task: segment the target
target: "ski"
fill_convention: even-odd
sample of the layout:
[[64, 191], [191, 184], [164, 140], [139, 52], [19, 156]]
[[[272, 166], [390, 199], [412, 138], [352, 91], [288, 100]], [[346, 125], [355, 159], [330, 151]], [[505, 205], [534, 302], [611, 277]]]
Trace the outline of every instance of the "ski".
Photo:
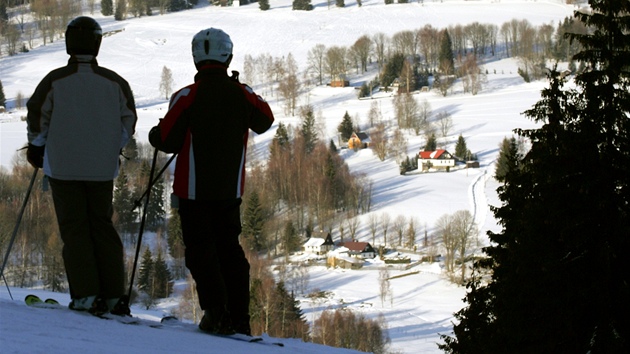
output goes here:
[[[123, 324], [136, 325], [142, 325], [154, 328], [161, 328], [163, 325], [154, 321], [146, 320], [130, 316], [120, 316], [107, 313], [100, 315], [92, 314], [86, 311], [69, 310], [80, 314], [88, 314], [97, 318], [116, 321]], [[43, 300], [36, 295], [30, 294], [25, 297], [25, 304], [31, 307], [50, 309], [68, 309], [68, 307], [62, 305], [57, 301], [53, 299], [49, 299]]]
[[246, 334], [239, 334], [227, 335], [215, 334], [204, 332], [199, 329], [197, 325], [191, 323], [187, 323], [180, 321], [177, 317], [173, 316], [167, 316], [161, 319], [161, 324], [167, 327], [180, 328], [203, 333], [209, 335], [217, 337], [240, 341], [251, 343], [256, 343], [266, 345], [271, 345], [275, 346], [284, 347], [284, 344], [281, 342], [274, 342], [266, 340], [262, 337], [245, 335]]
[[62, 309], [67, 308], [59, 304], [59, 302], [54, 299], [48, 298], [50, 299], [43, 300], [37, 296], [30, 294], [25, 297], [25, 301], [26, 305], [33, 307], [43, 308], [56, 309]]

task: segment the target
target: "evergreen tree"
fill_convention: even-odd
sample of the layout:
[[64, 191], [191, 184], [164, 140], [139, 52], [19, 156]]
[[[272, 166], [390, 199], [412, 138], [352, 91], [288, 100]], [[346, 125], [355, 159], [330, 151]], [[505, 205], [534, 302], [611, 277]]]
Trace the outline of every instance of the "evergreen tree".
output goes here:
[[118, 230], [123, 233], [131, 232], [138, 215], [138, 210], [134, 207], [133, 192], [131, 188], [126, 171], [126, 168], [121, 168], [118, 176], [115, 181], [115, 186], [113, 196], [113, 207], [118, 216], [117, 221]]
[[403, 68], [405, 58], [404, 54], [400, 53], [395, 53], [397, 54], [392, 55], [387, 62], [385, 66], [384, 71], [381, 78], [381, 82], [384, 87], [388, 87], [393, 83], [395, 79], [399, 77]]
[[454, 80], [453, 75], [455, 71], [454, 57], [451, 38], [448, 31], [446, 29], [441, 31], [441, 38], [438, 56], [438, 71], [439, 73], [436, 77], [434, 84], [445, 97]]
[[177, 209], [171, 209], [167, 225], [167, 241], [169, 254], [173, 259], [171, 266], [174, 278], [179, 279], [186, 278], [185, 255], [185, 246], [183, 242], [183, 237], [181, 229], [181, 221]]
[[103, 16], [110, 16], [114, 14], [113, 4], [113, 0], [101, 0], [101, 12]]
[[0, 106], [6, 107], [6, 98], [3, 87], [2, 82], [0, 79]]
[[292, 5], [292, 9], [295, 10], [300, 10], [309, 11], [313, 9], [313, 5], [311, 4], [311, 0], [293, 0]]
[[292, 252], [299, 250], [301, 244], [298, 233], [292, 221], [290, 220], [286, 222], [282, 237], [283, 237], [283, 245], [286, 257]]
[[154, 297], [160, 299], [169, 297], [171, 295], [173, 288], [173, 277], [168, 267], [166, 262], [163, 257], [161, 251], [159, 251], [153, 264], [153, 274], [154, 278], [153, 287], [153, 291]]
[[329, 145], [329, 152], [333, 153], [337, 153], [338, 151], [338, 150], [333, 140], [331, 138]]
[[302, 120], [302, 124], [300, 132], [304, 140], [304, 145], [307, 153], [312, 152], [318, 139], [317, 133], [315, 125], [315, 119], [312, 106], [302, 107], [301, 114]]
[[452, 75], [455, 71], [453, 50], [451, 37], [450, 36], [448, 30], [444, 29], [441, 33], [441, 38], [439, 51], [438, 56], [438, 60], [440, 68], [440, 73], [447, 75]]
[[466, 160], [467, 159], [468, 151], [467, 147], [466, 142], [463, 136], [460, 134], [457, 141], [455, 148], [455, 154], [458, 158]]
[[[164, 205], [165, 182], [163, 174], [155, 183], [151, 189], [149, 199], [149, 204], [147, 208], [147, 213], [145, 217], [147, 228], [149, 230], [156, 230], [158, 226], [162, 224], [166, 213]], [[146, 181], [148, 187], [151, 168], [147, 160], [143, 160], [141, 166], [141, 180]]]
[[269, 0], [259, 0], [259, 9], [263, 11], [269, 10], [270, 8]]
[[289, 138], [288, 132], [285, 125], [281, 122], [280, 122], [277, 129], [275, 134], [270, 148], [272, 154], [274, 153], [274, 149], [279, 148], [283, 149], [289, 146], [290, 139]]
[[176, 209], [171, 209], [170, 218], [169, 216], [167, 227], [167, 242], [169, 249], [171, 257], [176, 258], [180, 258], [184, 257], [184, 250], [183, 237], [181, 229], [181, 223], [179, 215]]
[[345, 141], [349, 140], [351, 136], [354, 131], [354, 128], [352, 120], [350, 116], [346, 110], [341, 122], [338, 127], [337, 131], [341, 134], [341, 138], [344, 142]]
[[427, 139], [427, 141], [424, 148], [424, 151], [435, 151], [437, 148], [437, 141], [436, 137], [434, 133], [432, 133]]
[[288, 292], [283, 281], [279, 281], [276, 286], [276, 293], [275, 295], [278, 299], [278, 316], [279, 330], [280, 334], [276, 335], [283, 338], [301, 338], [305, 340], [308, 339], [308, 325], [304, 315], [299, 305], [299, 301], [297, 301], [293, 294]]
[[143, 253], [139, 269], [138, 268], [137, 286], [139, 290], [151, 296], [152, 294], [153, 273], [154, 267], [153, 256], [148, 246]]
[[496, 163], [495, 168], [495, 179], [500, 182], [504, 182], [507, 175], [509, 171], [518, 167], [519, 162], [518, 147], [516, 140], [513, 136], [509, 140], [506, 136], [500, 145], [499, 156]]
[[175, 12], [179, 11], [187, 9], [186, 8], [187, 4], [185, 0], [172, 0], [170, 1], [169, 10], [171, 12]]
[[365, 82], [361, 85], [360, 90], [358, 96], [358, 98], [362, 98], [367, 97], [371, 95], [371, 90], [369, 86]]
[[246, 241], [249, 248], [256, 251], [260, 251], [264, 248], [263, 226], [264, 228], [265, 219], [261, 203], [257, 191], [253, 190], [249, 195], [243, 217], [242, 236]]
[[493, 210], [503, 228], [499, 233], [488, 232], [493, 245], [484, 250], [490, 258], [475, 265], [475, 270], [490, 270], [492, 277], [486, 285], [476, 279], [469, 284], [470, 290], [465, 299], [469, 305], [456, 314], [459, 323], [453, 327], [456, 338], [446, 337], [442, 349], [456, 353], [505, 352], [515, 353], [556, 352], [626, 353], [630, 351], [630, 288], [628, 251], [630, 230], [630, 119], [630, 33], [627, 26], [630, 21], [630, 2], [612, 0], [590, 1], [593, 13], [576, 13], [576, 17], [590, 28], [588, 34], [571, 34], [572, 39], [580, 42], [584, 49], [574, 58], [587, 64], [588, 69], [576, 77], [577, 88], [566, 89], [556, 70], [551, 73], [550, 87], [542, 91], [542, 99], [525, 115], [544, 125], [539, 129], [518, 132], [532, 141], [532, 147], [520, 163], [519, 169], [510, 169], [498, 194], [504, 205]]

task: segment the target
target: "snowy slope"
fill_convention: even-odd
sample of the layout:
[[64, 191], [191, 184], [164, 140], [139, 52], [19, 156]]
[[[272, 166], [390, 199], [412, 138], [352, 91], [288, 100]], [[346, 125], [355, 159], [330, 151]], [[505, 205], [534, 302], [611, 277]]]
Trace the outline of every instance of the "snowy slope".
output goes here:
[[[138, 108], [137, 140], [145, 141], [149, 130], [165, 112], [167, 104], [158, 89], [162, 68], [166, 66], [172, 70], [176, 88], [192, 82], [194, 69], [190, 55], [190, 40], [193, 34], [206, 27], [222, 28], [230, 34], [235, 44], [235, 58], [230, 69], [241, 70], [244, 56], [268, 53], [274, 57], [292, 54], [303, 71], [308, 51], [317, 44], [350, 46], [362, 35], [382, 32], [390, 36], [401, 30], [413, 30], [429, 24], [437, 28], [474, 22], [501, 24], [512, 19], [527, 19], [531, 24], [556, 23], [576, 10], [562, 0], [480, 0], [476, 1], [444, 0], [385, 5], [379, 0], [366, 0], [360, 8], [353, 0], [346, 0], [346, 8], [328, 7], [326, 1], [312, 1], [316, 8], [311, 12], [291, 11], [291, 0], [271, 0], [271, 10], [261, 13], [256, 4], [235, 8], [221, 8], [202, 5], [195, 10], [161, 16], [146, 17], [118, 22], [95, 15], [106, 31], [123, 30], [104, 39], [98, 59], [100, 64], [116, 71], [128, 80], [135, 94]], [[373, 200], [371, 212], [363, 215], [356, 235], [359, 240], [382, 244], [382, 239], [372, 240], [368, 224], [369, 214], [414, 217], [421, 223], [417, 234], [433, 233], [435, 221], [442, 215], [464, 209], [471, 210], [478, 225], [480, 246], [486, 242], [485, 231], [499, 229], [488, 207], [498, 204], [495, 190], [498, 184], [492, 177], [500, 141], [514, 129], [536, 127], [521, 114], [538, 100], [545, 81], [526, 83], [516, 73], [518, 62], [501, 56], [489, 59], [484, 65], [488, 72], [488, 82], [477, 96], [464, 95], [459, 85], [445, 98], [435, 92], [417, 93], [417, 101], [428, 100], [434, 114], [444, 110], [452, 115], [453, 127], [448, 136], [439, 140], [439, 145], [453, 151], [459, 133], [465, 137], [468, 148], [480, 158], [480, 168], [442, 173], [399, 175], [398, 166], [390, 159], [382, 162], [369, 150], [341, 152], [353, 172], [366, 174], [373, 183]], [[342, 306], [350, 307], [373, 319], [381, 313], [386, 318], [392, 343], [391, 349], [404, 353], [436, 353], [440, 334], [450, 333], [454, 313], [461, 308], [465, 289], [447, 282], [438, 264], [424, 264], [410, 270], [419, 273], [392, 280], [393, 302], [381, 303], [378, 292], [378, 266], [376, 262], [360, 271], [329, 270], [322, 267], [311, 267], [308, 289], [331, 291], [331, 298], [320, 303], [301, 298], [307, 320], [312, 321], [324, 309]], [[236, 344], [193, 334], [104, 323], [79, 316], [57, 318], [45, 311], [22, 306], [23, 295], [30, 290], [12, 289], [16, 301], [10, 301], [6, 288], [0, 288], [0, 347], [2, 352], [52, 352], [71, 349], [75, 351], [118, 352], [129, 346], [128, 352], [198, 352], [200, 347], [224, 352]], [[0, 58], [0, 74], [10, 113], [0, 114], [0, 167], [10, 169], [16, 150], [26, 143], [25, 111], [12, 109], [18, 92], [28, 97], [46, 72], [67, 62], [63, 40], [16, 56]], [[336, 139], [336, 129], [346, 111], [353, 117], [358, 116], [362, 125], [367, 126], [367, 113], [373, 100], [357, 100], [355, 87], [343, 88], [318, 87], [301, 96], [300, 104], [309, 103], [324, 117], [324, 140]], [[276, 122], [270, 132], [254, 137], [256, 157], [265, 159], [268, 144], [275, 133]], [[284, 115], [281, 102], [271, 95], [269, 100], [278, 122], [296, 125], [300, 119]], [[374, 96], [386, 121], [394, 118], [391, 98], [386, 95]], [[424, 143], [424, 138], [408, 135], [408, 155], [416, 154]], [[156, 313], [145, 313], [134, 307], [133, 314], [157, 318], [167, 313], [168, 308], [159, 308]], [[300, 353], [320, 353], [318, 347], [302, 345], [290, 350]], [[372, 71], [360, 77], [350, 77], [353, 86], [377, 75]], [[63, 303], [68, 303], [67, 294], [49, 294]], [[391, 276], [406, 274], [393, 270]]]
[[[64, 305], [70, 301], [68, 295], [64, 294], [13, 288], [11, 292], [15, 300], [10, 300], [6, 287], [0, 295], [0, 351], [5, 354], [20, 353], [44, 353], [48, 354], [75, 353], [120, 353], [149, 354], [198, 353], [221, 354], [227, 353], [242, 354], [258, 353], [263, 354], [297, 353], [312, 354], [349, 354], [358, 352], [308, 343], [293, 339], [281, 339], [286, 347], [278, 347], [213, 337], [203, 333], [173, 328], [152, 328], [147, 326], [123, 324], [115, 321], [100, 319], [85, 313], [79, 313], [65, 309], [46, 309], [29, 307], [24, 304], [23, 299], [28, 293], [35, 293], [43, 299], [54, 298]], [[132, 306], [132, 312], [137, 316], [157, 321], [162, 317], [156, 312], [146, 311], [138, 315], [139, 310]]]

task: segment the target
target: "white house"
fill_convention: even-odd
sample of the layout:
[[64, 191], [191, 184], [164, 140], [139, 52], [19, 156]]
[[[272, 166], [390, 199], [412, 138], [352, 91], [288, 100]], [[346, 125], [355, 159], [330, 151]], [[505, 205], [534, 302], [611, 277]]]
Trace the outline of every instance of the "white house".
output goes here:
[[325, 234], [322, 232], [319, 233], [324, 237], [312, 237], [303, 245], [305, 253], [309, 253], [319, 255], [325, 254], [334, 248], [334, 244], [332, 238], [330, 234]]
[[456, 162], [455, 157], [445, 150], [441, 149], [433, 151], [423, 151], [419, 152], [418, 161], [418, 168], [421, 170], [427, 170], [431, 168], [440, 169], [444, 169], [448, 170], [450, 167], [454, 167]]

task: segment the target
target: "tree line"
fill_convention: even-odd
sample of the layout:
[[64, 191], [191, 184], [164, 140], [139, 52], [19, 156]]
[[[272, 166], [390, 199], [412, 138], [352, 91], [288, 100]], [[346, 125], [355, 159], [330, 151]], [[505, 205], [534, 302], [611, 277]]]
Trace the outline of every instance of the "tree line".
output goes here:
[[[541, 99], [524, 115], [541, 124], [541, 128], [515, 131], [519, 139], [509, 138], [502, 143], [501, 163], [497, 165], [497, 177], [502, 183], [498, 190], [502, 204], [492, 209], [503, 230], [487, 233], [492, 244], [484, 249], [484, 258], [474, 263], [472, 280], [468, 282], [464, 308], [455, 314], [457, 322], [451, 335], [444, 335], [440, 348], [449, 353], [482, 353], [509, 352], [513, 353], [558, 352], [622, 353], [629, 351], [630, 326], [628, 297], [630, 290], [627, 268], [630, 228], [630, 153], [630, 32], [628, 26], [630, 18], [630, 3], [626, 1], [589, 1], [592, 11], [575, 11], [575, 19], [583, 23], [589, 31], [568, 33], [567, 40], [580, 43], [582, 49], [571, 58], [584, 67], [571, 84], [555, 69], [549, 75], [549, 85], [543, 90]], [[520, 138], [532, 145], [525, 151], [519, 149]]]

